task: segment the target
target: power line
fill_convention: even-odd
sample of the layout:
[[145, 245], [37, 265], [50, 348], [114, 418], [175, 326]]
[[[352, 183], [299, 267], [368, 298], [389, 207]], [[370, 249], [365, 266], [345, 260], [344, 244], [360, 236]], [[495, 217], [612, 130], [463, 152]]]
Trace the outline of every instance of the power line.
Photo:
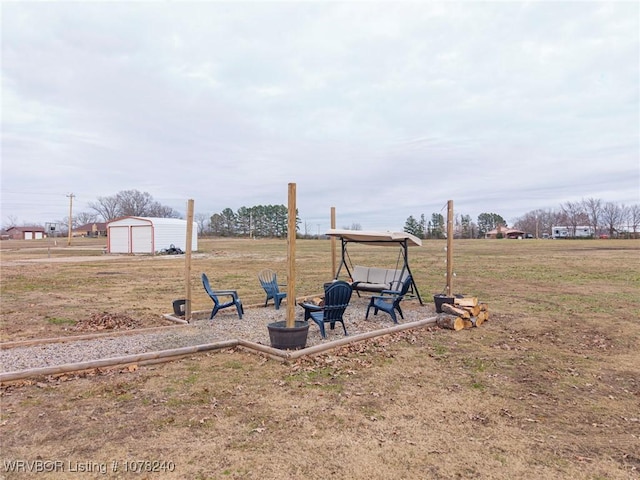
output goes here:
[[28, 195], [32, 196], [36, 195], [45, 196], [66, 196], [66, 194], [56, 193], [50, 193], [39, 191], [30, 191], [24, 190], [18, 191], [4, 190], [3, 188], [2, 195], [7, 194]]

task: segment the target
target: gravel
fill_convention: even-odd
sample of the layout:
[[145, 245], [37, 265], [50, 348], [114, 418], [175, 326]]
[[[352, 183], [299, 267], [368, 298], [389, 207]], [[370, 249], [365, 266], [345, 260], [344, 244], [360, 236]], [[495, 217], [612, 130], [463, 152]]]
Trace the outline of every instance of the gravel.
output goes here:
[[[286, 320], [286, 304], [276, 311], [271, 304], [268, 308], [246, 308], [242, 319], [239, 319], [234, 309], [230, 308], [220, 311], [212, 321], [205, 319], [195, 319], [188, 325], [177, 327], [170, 327], [165, 331], [157, 331], [142, 333], [129, 332], [113, 336], [106, 333], [100, 339], [78, 340], [0, 349], [0, 372], [14, 372], [23, 370], [83, 362], [212, 343], [228, 340], [241, 339], [265, 345], [270, 345], [267, 323]], [[389, 315], [383, 312], [376, 315], [371, 312], [367, 321], [365, 317], [368, 301], [364, 298], [352, 299], [350, 305], [343, 315], [349, 336], [390, 327], [394, 325]], [[399, 319], [399, 323], [407, 323], [435, 316], [435, 311], [432, 305], [420, 306], [416, 300], [406, 300], [402, 303], [404, 320]], [[312, 323], [310, 327], [307, 342], [307, 347], [345, 337], [339, 323], [334, 330], [326, 329], [327, 339], [323, 340], [316, 325]], [[303, 320], [303, 310], [296, 306], [296, 320]], [[202, 312], [203, 316], [208, 317], [208, 312]]]

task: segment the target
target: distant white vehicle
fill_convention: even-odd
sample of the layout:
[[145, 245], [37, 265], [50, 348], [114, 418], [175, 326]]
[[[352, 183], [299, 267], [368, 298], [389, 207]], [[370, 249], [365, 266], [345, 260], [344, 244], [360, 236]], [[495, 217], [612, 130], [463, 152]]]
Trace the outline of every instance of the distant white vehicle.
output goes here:
[[593, 237], [594, 233], [593, 228], [589, 226], [579, 226], [575, 227], [575, 232], [573, 227], [569, 226], [552, 226], [552, 238], [556, 239], [569, 238], [586, 238]]

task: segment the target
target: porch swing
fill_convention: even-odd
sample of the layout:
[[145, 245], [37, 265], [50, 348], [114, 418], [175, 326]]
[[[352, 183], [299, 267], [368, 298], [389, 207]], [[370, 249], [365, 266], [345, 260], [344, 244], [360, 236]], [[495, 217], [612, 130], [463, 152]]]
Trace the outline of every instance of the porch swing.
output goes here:
[[[413, 235], [403, 232], [380, 232], [337, 229], [330, 229], [325, 235], [341, 239], [341, 261], [335, 275], [335, 280], [339, 279], [342, 269], [345, 268], [345, 273], [349, 278], [353, 289], [360, 296], [360, 292], [379, 293], [383, 290], [398, 290], [406, 278], [410, 276], [411, 280], [409, 295], [417, 297], [421, 305], [423, 305], [414, 277], [410, 270], [408, 258], [408, 246], [422, 246], [421, 240]], [[357, 243], [381, 246], [399, 246], [399, 251], [395, 269], [389, 269], [369, 266], [353, 265], [347, 247], [349, 243]]]

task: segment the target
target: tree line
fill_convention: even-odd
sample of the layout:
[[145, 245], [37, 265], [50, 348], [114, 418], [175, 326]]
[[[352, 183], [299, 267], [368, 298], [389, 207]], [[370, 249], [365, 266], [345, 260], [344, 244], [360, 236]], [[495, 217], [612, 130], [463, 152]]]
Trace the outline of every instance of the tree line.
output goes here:
[[[198, 234], [226, 237], [244, 236], [249, 237], [286, 237], [288, 228], [288, 208], [283, 205], [259, 205], [251, 207], [241, 207], [236, 211], [226, 208], [209, 216], [205, 214], [197, 214], [194, 219], [198, 226]], [[134, 190], [125, 190], [111, 196], [103, 197], [98, 197], [97, 201], [89, 203], [90, 212], [81, 212], [75, 216], [73, 224], [78, 226], [97, 221], [101, 218], [105, 223], [124, 216], [172, 218], [182, 218], [181, 214], [170, 207], [165, 206], [154, 200], [150, 193]]]
[[[578, 226], [587, 226], [591, 228], [595, 236], [604, 235], [611, 237], [625, 237], [638, 238], [640, 231], [640, 204], [627, 206], [594, 198], [588, 198], [580, 201], [563, 203], [558, 210], [533, 210], [516, 219], [512, 227], [538, 238], [552, 234], [552, 226], [565, 226], [575, 233]], [[501, 226], [506, 228], [510, 227], [501, 215], [494, 213], [481, 213], [474, 223], [469, 215], [456, 214], [454, 220], [454, 234], [456, 238], [484, 238], [487, 233]], [[403, 230], [422, 239], [446, 238], [446, 220], [440, 213], [433, 213], [427, 222], [424, 214], [417, 219], [413, 216], [408, 216]]]
[[[539, 239], [545, 234], [551, 235], [553, 226], [566, 226], [574, 230], [579, 226], [589, 226], [596, 235], [606, 234], [611, 237], [630, 236], [637, 239], [640, 229], [640, 204], [627, 206], [594, 198], [588, 198], [580, 201], [563, 203], [558, 210], [533, 210], [517, 218], [512, 226]], [[210, 215], [202, 213], [195, 214], [199, 235], [207, 235], [227, 237], [267, 237], [286, 238], [288, 226], [288, 208], [284, 205], [258, 205], [250, 207], [242, 206], [236, 212], [229, 208]], [[184, 218], [179, 212], [154, 200], [149, 193], [136, 190], [124, 190], [110, 196], [97, 197], [96, 201], [89, 204], [90, 211], [74, 213], [72, 220], [72, 228], [96, 222], [107, 222], [126, 216]], [[456, 214], [454, 220], [454, 234], [456, 238], [483, 238], [489, 232], [501, 226], [510, 227], [502, 216], [496, 213], [483, 212], [474, 221], [468, 214]], [[405, 220], [404, 231], [423, 239], [438, 239], [446, 237], [446, 220], [441, 213], [433, 213], [428, 218], [423, 214], [418, 217], [410, 216]], [[9, 217], [9, 222], [2, 226], [6, 229], [18, 225], [14, 218]], [[57, 221], [64, 229], [69, 223], [67, 217]], [[360, 230], [360, 223], [354, 223], [345, 229]], [[309, 228], [305, 222], [303, 237], [314, 237], [308, 233]], [[300, 230], [300, 219], [296, 215], [296, 231]]]
[[[235, 212], [229, 208], [225, 208], [222, 212], [213, 214], [210, 218], [208, 227], [203, 225], [203, 234], [226, 237], [268, 237], [283, 238], [287, 236], [288, 228], [288, 208], [284, 205], [260, 205], [251, 207], [241, 207]], [[295, 220], [299, 225], [299, 219]]]
[[516, 228], [540, 235], [544, 233], [551, 233], [552, 226], [566, 226], [575, 233], [577, 226], [589, 226], [596, 236], [606, 234], [611, 238], [616, 237], [628, 237], [637, 238], [640, 231], [640, 204], [635, 204], [628, 206], [595, 198], [587, 198], [580, 201], [561, 203], [559, 210], [537, 210], [531, 211], [518, 218], [515, 224]]
[[[473, 222], [470, 215], [462, 214], [455, 215], [454, 224], [454, 231], [456, 236], [460, 238], [477, 238], [482, 237], [488, 232], [496, 228], [500, 225], [506, 226], [506, 222], [501, 215], [494, 213], [482, 213], [477, 217], [477, 222]], [[446, 221], [443, 215], [439, 213], [433, 213], [427, 222], [424, 214], [421, 215], [419, 220], [410, 215], [405, 222], [404, 231], [422, 239], [441, 239], [446, 238]]]
[[[244, 236], [249, 237], [267, 237], [286, 238], [288, 229], [288, 208], [284, 205], [258, 205], [251, 207], [241, 207], [236, 211], [226, 208], [220, 212], [209, 215], [201, 213], [195, 214], [194, 219], [198, 226], [198, 234], [226, 237]], [[178, 211], [157, 201], [147, 192], [141, 192], [137, 190], [123, 190], [113, 195], [101, 197], [97, 197], [96, 201], [88, 204], [90, 210], [73, 214], [71, 224], [73, 229], [92, 223], [106, 223], [125, 216], [168, 218], [185, 218]], [[69, 223], [67, 216], [54, 222], [60, 225], [59, 234], [66, 234]], [[9, 217], [3, 228], [7, 229], [13, 226], [18, 226], [15, 218]], [[301, 221], [296, 218], [297, 228]]]

